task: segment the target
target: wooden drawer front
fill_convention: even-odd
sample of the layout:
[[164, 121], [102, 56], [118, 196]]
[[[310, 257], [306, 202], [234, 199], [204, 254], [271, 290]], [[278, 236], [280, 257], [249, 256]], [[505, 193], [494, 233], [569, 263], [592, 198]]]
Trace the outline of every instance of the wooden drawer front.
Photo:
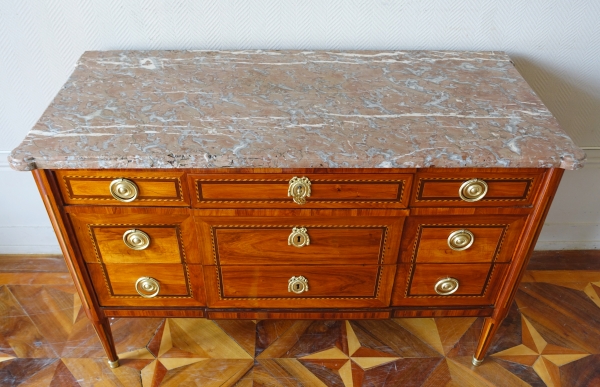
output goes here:
[[[395, 269], [395, 265], [365, 265], [325, 266], [295, 265], [293, 266], [237, 266], [205, 267], [208, 303], [211, 307], [283, 307], [287, 308], [318, 307], [326, 308], [333, 307], [384, 307], [389, 305], [389, 298]], [[307, 279], [308, 291], [298, 294], [288, 291], [289, 279], [301, 276]]]
[[[269, 217], [203, 217], [195, 216], [204, 257], [204, 265], [283, 265], [298, 264], [323, 265], [370, 264], [396, 264], [404, 217], [383, 216], [379, 217], [333, 217], [308, 216], [288, 217], [273, 216]], [[299, 248], [290, 243], [290, 238], [294, 230], [305, 229], [310, 243]]]
[[[193, 219], [185, 212], [179, 215], [175, 214], [166, 214], [167, 210], [158, 211], [135, 209], [115, 209], [122, 214], [104, 214], [100, 212], [110, 212], [110, 207], [99, 211], [92, 208], [90, 212], [71, 213], [71, 217], [84, 259], [88, 263], [114, 264], [119, 263], [172, 263], [176, 264], [189, 263], [200, 263]], [[142, 250], [136, 250], [127, 246], [124, 241], [124, 234], [130, 230], [146, 234], [150, 241], [148, 247]]]
[[461, 264], [416, 264], [409, 285], [407, 296], [436, 296], [437, 294], [434, 289], [435, 284], [441, 279], [448, 277], [454, 278], [459, 281], [459, 286], [457, 291], [451, 295], [443, 297], [462, 296], [481, 296], [488, 281], [492, 266], [488, 264], [471, 264], [467, 265]]
[[[403, 208], [407, 206], [412, 174], [238, 174], [189, 174], [189, 183], [193, 190], [193, 206], [199, 208], [249, 208], [253, 207], [274, 208], [371, 208], [375, 207], [388, 208]], [[289, 181], [294, 177], [307, 177], [310, 181], [311, 194], [306, 199], [306, 203], [302, 205], [297, 204], [288, 195]]]
[[[511, 260], [514, 249], [522, 230], [526, 216], [486, 215], [473, 216], [453, 215], [451, 216], [412, 216], [407, 219], [402, 244], [402, 254], [401, 261], [407, 263], [478, 263], [507, 262]], [[449, 244], [449, 237], [455, 232], [459, 233], [463, 230], [468, 231], [473, 237], [472, 245], [466, 249], [458, 251], [451, 248]]]
[[[493, 173], [475, 170], [471, 172], [459, 171], [449, 171], [430, 173], [432, 172], [417, 173], [412, 198], [411, 207], [418, 207], [498, 207], [527, 206], [531, 205], [535, 197], [543, 170], [528, 170], [512, 172]], [[463, 183], [473, 179], [480, 179], [486, 182], [488, 189], [486, 194], [482, 199], [472, 202], [467, 202], [460, 197], [459, 191]]]
[[[509, 266], [508, 264], [416, 264], [411, 271], [410, 266], [405, 264], [399, 264], [392, 304], [394, 306], [403, 306], [486, 305], [492, 305]], [[435, 290], [436, 283], [446, 278], [451, 278], [457, 280], [459, 284], [458, 289], [450, 295], [439, 295]]]
[[[100, 301], [101, 306], [189, 306], [205, 304], [203, 273], [202, 266], [198, 265], [164, 264], [110, 264], [104, 265], [93, 263], [87, 265], [97, 294]], [[136, 282], [140, 277], [150, 277], [158, 281], [160, 289], [157, 295], [151, 298], [145, 298], [139, 295], [135, 288]]]
[[[167, 171], [154, 172], [106, 170], [102, 171], [70, 171], [56, 170], [56, 175], [65, 203], [70, 204], [101, 205], [130, 206], [189, 206], [189, 196], [183, 172]], [[137, 186], [138, 192], [137, 197], [129, 202], [122, 202], [111, 196], [110, 185], [112, 181], [120, 178], [131, 180]]]

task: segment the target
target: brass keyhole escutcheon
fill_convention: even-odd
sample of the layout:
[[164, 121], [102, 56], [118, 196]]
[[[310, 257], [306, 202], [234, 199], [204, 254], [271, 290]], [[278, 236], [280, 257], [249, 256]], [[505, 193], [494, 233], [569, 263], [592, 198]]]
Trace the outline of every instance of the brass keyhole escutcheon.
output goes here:
[[124, 178], [114, 179], [110, 184], [109, 189], [112, 196], [117, 200], [123, 202], [130, 202], [134, 201], [137, 197], [138, 193], [138, 188], [136, 184], [132, 181]]
[[288, 284], [288, 292], [292, 292], [298, 294], [305, 292], [309, 290], [308, 283], [308, 281], [305, 277], [301, 276], [296, 277], [294, 276], [289, 279]]
[[126, 246], [134, 250], [143, 250], [149, 247], [150, 241], [150, 236], [144, 232], [140, 230], [135, 229], [131, 229], [126, 231], [123, 235], [123, 240]]
[[153, 278], [149, 277], [140, 277], [135, 284], [135, 288], [139, 295], [145, 298], [152, 298], [159, 294], [160, 286], [159, 281]]
[[305, 177], [299, 178], [295, 176], [289, 181], [288, 193], [288, 197], [292, 197], [294, 202], [300, 205], [306, 204], [306, 198], [311, 196], [311, 183], [309, 179]]
[[295, 226], [288, 238], [288, 244], [299, 248], [310, 245], [310, 239], [306, 228], [302, 227], [297, 228]]
[[434, 289], [438, 295], [448, 295], [452, 294], [456, 292], [459, 286], [459, 281], [454, 278], [449, 277], [440, 280], [435, 284]]
[[467, 202], [475, 202], [480, 200], [484, 198], [487, 193], [488, 189], [488, 185], [484, 180], [478, 179], [472, 179], [463, 183], [459, 189], [459, 195], [461, 199]]
[[449, 247], [453, 250], [458, 251], [462, 251], [467, 249], [471, 247], [474, 242], [474, 237], [473, 233], [468, 230], [464, 229], [462, 230], [458, 230], [451, 233], [448, 238], [447, 242]]

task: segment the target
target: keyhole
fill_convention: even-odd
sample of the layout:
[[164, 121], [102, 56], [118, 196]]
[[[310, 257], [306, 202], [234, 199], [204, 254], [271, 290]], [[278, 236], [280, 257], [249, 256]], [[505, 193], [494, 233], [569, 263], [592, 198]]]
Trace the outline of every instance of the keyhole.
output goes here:
[[298, 186], [296, 189], [296, 193], [298, 197], [299, 196], [303, 194], [303, 188], [302, 186]]
[[299, 244], [301, 241], [301, 236], [297, 236], [297, 243]]
[[300, 290], [301, 286], [300, 284], [295, 284], [295, 288], [296, 290]]

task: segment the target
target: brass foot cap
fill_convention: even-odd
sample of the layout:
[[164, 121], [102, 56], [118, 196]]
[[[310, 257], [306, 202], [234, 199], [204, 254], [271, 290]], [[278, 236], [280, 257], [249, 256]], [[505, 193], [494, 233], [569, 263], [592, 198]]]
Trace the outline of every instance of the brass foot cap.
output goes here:
[[108, 360], [108, 364], [111, 369], [114, 369], [119, 367], [120, 365], [118, 358], [117, 360], [113, 361]]
[[479, 366], [483, 361], [483, 358], [482, 360], [478, 360], [473, 356], [472, 360], [472, 364], [475, 366]]

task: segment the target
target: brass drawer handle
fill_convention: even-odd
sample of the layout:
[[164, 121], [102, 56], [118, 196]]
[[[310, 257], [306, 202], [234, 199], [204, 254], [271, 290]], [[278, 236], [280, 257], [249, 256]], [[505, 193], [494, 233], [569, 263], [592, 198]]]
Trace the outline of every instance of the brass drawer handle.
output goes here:
[[484, 198], [487, 193], [488, 189], [488, 185], [484, 180], [478, 179], [472, 179], [463, 183], [459, 189], [459, 195], [461, 199], [467, 202], [475, 202], [480, 200]]
[[302, 293], [309, 290], [308, 283], [308, 281], [305, 277], [301, 276], [296, 277], [294, 276], [289, 279], [288, 284], [288, 292], [292, 292], [298, 294]]
[[150, 239], [149, 235], [142, 231], [134, 229], [130, 229], [123, 234], [123, 240], [126, 246], [134, 250], [143, 250], [147, 248], [150, 243]]
[[288, 238], [288, 245], [291, 245], [300, 248], [305, 246], [310, 245], [310, 239], [306, 228], [302, 227], [298, 228], [294, 227], [291, 233]]
[[459, 286], [459, 281], [454, 278], [449, 277], [440, 280], [435, 284], [434, 289], [438, 295], [448, 295], [452, 294], [456, 292]]
[[109, 189], [112, 196], [117, 200], [123, 202], [130, 202], [134, 201], [137, 197], [138, 193], [138, 188], [136, 184], [132, 181], [124, 178], [114, 179], [110, 184]]
[[471, 247], [474, 242], [474, 237], [473, 233], [465, 229], [461, 229], [463, 230], [458, 230], [451, 233], [448, 238], [447, 242], [449, 247], [453, 250], [458, 251], [462, 251], [467, 249]]
[[159, 294], [160, 289], [160, 285], [157, 279], [149, 277], [140, 277], [135, 284], [135, 288], [139, 295], [145, 298], [152, 298]]
[[300, 205], [306, 204], [306, 198], [311, 196], [311, 183], [309, 179], [305, 177], [299, 178], [294, 176], [289, 182], [288, 197], [292, 197], [294, 202]]

